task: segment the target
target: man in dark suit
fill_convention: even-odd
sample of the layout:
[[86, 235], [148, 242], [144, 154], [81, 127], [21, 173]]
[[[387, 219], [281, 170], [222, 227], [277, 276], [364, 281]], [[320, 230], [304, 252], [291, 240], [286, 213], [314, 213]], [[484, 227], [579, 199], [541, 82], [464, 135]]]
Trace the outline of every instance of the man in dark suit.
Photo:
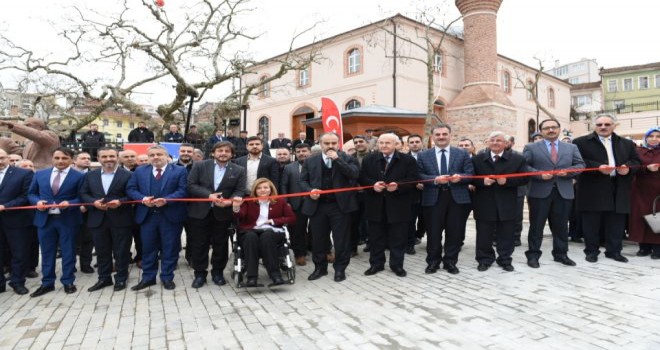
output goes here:
[[[516, 209], [517, 188], [529, 182], [526, 177], [494, 177], [477, 178], [473, 182], [476, 188], [473, 205], [477, 232], [476, 258], [479, 271], [486, 271], [495, 260], [507, 273], [513, 271], [511, 255], [514, 250], [514, 228], [517, 216]], [[507, 143], [504, 132], [496, 131], [491, 133], [488, 139], [489, 149], [476, 155], [472, 159], [475, 174], [484, 176], [521, 173], [527, 171], [526, 162], [523, 156], [510, 150], [504, 150]], [[493, 232], [496, 233], [498, 255], [496, 260], [493, 248]]]
[[[429, 274], [437, 272], [441, 260], [445, 270], [452, 274], [458, 274], [459, 270], [456, 265], [461, 247], [463, 243], [467, 217], [464, 212], [469, 209], [470, 199], [467, 184], [471, 181], [460, 177], [466, 175], [473, 175], [473, 166], [468, 153], [460, 148], [450, 146], [451, 136], [451, 126], [442, 124], [432, 129], [432, 136], [435, 146], [418, 154], [417, 161], [420, 177], [425, 180], [421, 203], [425, 220], [427, 236], [427, 256], [426, 261], [428, 265], [425, 272]], [[442, 237], [445, 230], [444, 258], [443, 253]]]
[[[578, 174], [574, 172], [561, 172], [556, 174], [544, 174], [532, 177], [528, 188], [529, 216], [530, 224], [528, 236], [529, 249], [526, 253], [529, 267], [536, 268], [540, 266], [538, 260], [542, 253], [541, 246], [545, 223], [548, 218], [553, 237], [553, 248], [552, 253], [554, 260], [568, 266], [576, 266], [575, 262], [567, 256], [568, 248], [568, 221], [571, 210], [571, 203], [574, 198], [573, 179]], [[531, 143], [525, 146], [523, 153], [530, 171], [534, 172], [549, 170], [580, 169], [584, 168], [584, 162], [577, 147], [572, 144], [563, 143], [558, 140], [561, 128], [560, 123], [556, 120], [548, 119], [541, 122], [539, 127], [544, 138], [542, 142]]]
[[[10, 285], [17, 294], [27, 294], [28, 290], [25, 286], [26, 273], [30, 268], [30, 249], [32, 245], [31, 210], [24, 210], [4, 211], [8, 208], [28, 205], [27, 195], [33, 176], [33, 171], [10, 166], [8, 154], [0, 148], [0, 262], [5, 261], [5, 251], [11, 252], [10, 264], [11, 270]], [[0, 273], [0, 293], [6, 290], [4, 273]]]
[[135, 217], [135, 222], [141, 225], [141, 236], [143, 247], [143, 271], [142, 278], [139, 283], [130, 289], [135, 290], [140, 290], [156, 284], [156, 280], [158, 269], [158, 256], [160, 251], [160, 278], [165, 289], [170, 290], [175, 289], [174, 276], [174, 270], [176, 266], [181, 245], [180, 243], [183, 224], [187, 218], [186, 207], [185, 203], [169, 201], [173, 199], [186, 198], [187, 174], [185, 168], [174, 165], [168, 163], [168, 152], [162, 145], [148, 147], [149, 165], [138, 167], [127, 184], [127, 193], [130, 199], [142, 202], [136, 206]]
[[255, 136], [247, 138], [247, 144], [248, 154], [244, 156], [235, 159], [234, 162], [242, 167], [246, 169], [246, 184], [245, 193], [250, 194], [252, 185], [257, 178], [268, 178], [279, 189], [279, 166], [275, 158], [265, 154], [262, 151], [263, 147], [263, 143], [261, 139]]
[[307, 136], [305, 132], [300, 132], [299, 135], [299, 137], [292, 142], [292, 147], [295, 151], [297, 145], [301, 144], [302, 143], [308, 144], [310, 147], [314, 145], [314, 141], [310, 139], [307, 139]]
[[[294, 252], [296, 264], [300, 266], [306, 265], [305, 258], [307, 254], [307, 247], [306, 238], [308, 234], [307, 229], [309, 218], [302, 213], [303, 197], [290, 197], [286, 199], [293, 209], [296, 215], [296, 223], [292, 230], [291, 241], [292, 248]], [[281, 194], [287, 194], [298, 193], [303, 191], [300, 184], [300, 177], [302, 168], [306, 160], [311, 154], [311, 146], [307, 144], [303, 143], [297, 145], [295, 149], [296, 161], [285, 166], [281, 178]]]
[[128, 138], [128, 142], [135, 143], [150, 143], [154, 141], [154, 135], [152, 131], [147, 128], [145, 122], [139, 122], [138, 127], [134, 129], [129, 133]]
[[621, 254], [626, 219], [626, 215], [630, 213], [630, 194], [633, 176], [641, 162], [636, 151], [636, 145], [631, 141], [621, 137], [614, 133], [616, 126], [616, 120], [614, 116], [607, 114], [601, 114], [594, 119], [595, 131], [590, 134], [577, 138], [573, 142], [578, 148], [587, 168], [599, 168], [599, 171], [584, 172], [578, 178], [576, 198], [577, 209], [582, 220], [583, 233], [585, 242], [585, 260], [589, 262], [596, 262], [600, 252], [599, 247], [600, 239], [599, 234], [602, 228], [605, 234], [605, 256], [620, 262], [628, 262], [627, 258]]
[[[37, 227], [42, 257], [42, 285], [30, 296], [35, 297], [45, 294], [54, 290], [56, 253], [59, 242], [62, 258], [62, 274], [61, 281], [67, 294], [76, 293], [75, 278], [74, 272], [76, 256], [75, 247], [77, 234], [82, 222], [80, 207], [70, 207], [70, 204], [80, 203], [79, 191], [84, 175], [72, 169], [73, 151], [67, 148], [61, 147], [53, 151], [52, 160], [54, 167], [41, 170], [35, 174], [29, 190], [28, 198], [31, 204], [37, 206], [33, 224]], [[47, 207], [47, 205], [57, 205], [54, 207]]]
[[208, 198], [212, 202], [191, 202], [188, 206], [188, 212], [190, 229], [187, 249], [190, 250], [195, 277], [192, 284], [192, 288], [200, 288], [206, 283], [207, 271], [209, 263], [209, 247], [213, 248], [211, 263], [212, 268], [211, 273], [213, 283], [219, 286], [226, 284], [223, 272], [228, 260], [228, 228], [233, 219], [232, 208], [232, 200], [241, 200], [245, 193], [245, 187], [246, 177], [244, 168], [230, 162], [233, 156], [234, 148], [232, 143], [224, 141], [215, 144], [211, 151], [213, 159], [197, 162], [193, 166], [188, 178], [187, 186], [190, 196], [194, 198]]
[[292, 146], [292, 141], [289, 139], [284, 137], [284, 133], [280, 132], [279, 134], [278, 132], [278, 138], [272, 140], [270, 144], [270, 149], [286, 148], [290, 150]]
[[98, 131], [98, 124], [91, 123], [89, 131], [82, 135], [82, 152], [89, 153], [92, 161], [97, 161], [97, 150], [101, 147], [105, 147], [105, 138], [103, 133]]
[[80, 198], [85, 203], [94, 203], [89, 208], [87, 220], [87, 226], [93, 238], [97, 254], [98, 272], [99, 277], [97, 282], [87, 290], [91, 292], [113, 285], [112, 276], [114, 257], [116, 271], [114, 285], [114, 291], [120, 291], [126, 288], [131, 247], [133, 218], [131, 205], [121, 204], [127, 201], [126, 186], [133, 173], [118, 165], [118, 152], [111, 148], [100, 148], [97, 154], [103, 168], [94, 170], [86, 174], [80, 192]]
[[184, 141], [184, 137], [178, 130], [178, 125], [172, 123], [169, 127], [169, 132], [163, 136], [163, 141], [166, 142], [177, 143], [181, 143]]
[[[411, 216], [409, 221], [408, 236], [407, 238], [406, 253], [412, 255], [416, 254], [415, 245], [424, 235], [424, 221], [420, 204], [424, 187], [424, 183], [418, 183], [412, 195], [413, 199], [411, 207]], [[423, 150], [423, 140], [421, 135], [414, 134], [409, 136], [407, 141], [409, 149], [409, 154], [417, 161], [418, 154]]]
[[[310, 217], [310, 224], [313, 237], [312, 241], [313, 259], [315, 270], [307, 279], [315, 280], [327, 274], [327, 266], [328, 236], [332, 233], [335, 249], [335, 261], [333, 265], [335, 271], [334, 280], [340, 282], [346, 279], [345, 270], [349, 263], [351, 255], [350, 242], [350, 213], [358, 209], [354, 191], [326, 194], [312, 194], [304, 199], [302, 213]], [[322, 153], [306, 160], [302, 167], [301, 180], [301, 187], [304, 192], [335, 189], [355, 186], [359, 175], [359, 166], [356, 159], [339, 151], [339, 137], [333, 133], [325, 133], [320, 138]]]
[[374, 152], [363, 158], [360, 176], [360, 185], [374, 187], [364, 191], [365, 211], [368, 222], [368, 227], [370, 247], [370, 268], [365, 271], [365, 275], [373, 275], [383, 270], [386, 261], [385, 250], [389, 246], [390, 254], [389, 267], [398, 277], [405, 277], [407, 273], [403, 267], [408, 229], [413, 201], [413, 194], [417, 194], [415, 184], [410, 182], [419, 179], [416, 160], [411, 156], [394, 150], [399, 137], [391, 133], [380, 134], [377, 142], [378, 146], [378, 152]]

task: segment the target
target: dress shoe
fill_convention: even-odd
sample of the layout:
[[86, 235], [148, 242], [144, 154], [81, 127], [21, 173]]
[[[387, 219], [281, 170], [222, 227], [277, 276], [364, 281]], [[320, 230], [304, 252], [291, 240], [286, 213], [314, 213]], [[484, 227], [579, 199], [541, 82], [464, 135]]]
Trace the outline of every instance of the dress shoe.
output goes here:
[[163, 287], [167, 290], [172, 290], [176, 288], [175, 282], [171, 281], [162, 281], [162, 283]]
[[192, 283], [192, 288], [200, 288], [206, 283], [206, 279], [203, 277], [195, 277]]
[[114, 291], [117, 292], [125, 289], [127, 285], [125, 281], [121, 282], [115, 282], [114, 287]]
[[306, 264], [306, 260], [305, 256], [298, 256], [300, 257], [296, 257], [295, 260], [296, 265], [301, 266], [305, 266]]
[[516, 247], [521, 246], [522, 243], [521, 242], [520, 238], [516, 238], [514, 241], [514, 246]]
[[586, 254], [585, 259], [587, 262], [594, 263], [598, 261], [598, 259], [597, 255], [595, 255], [591, 254], [593, 255], [587, 255]]
[[364, 272], [364, 276], [365, 275], [369, 276], [377, 274], [379, 272], [384, 270], [384, 268], [382, 267], [374, 267], [372, 266]]
[[156, 285], [156, 280], [144, 281], [145, 280], [141, 281], [136, 285], [130, 288], [132, 289], [130, 290], [137, 291], [147, 288], [151, 286]]
[[345, 280], [346, 278], [346, 276], [344, 271], [335, 271], [334, 277], [334, 281], [337, 282], [341, 282]]
[[27, 278], [35, 278], [39, 277], [39, 275], [35, 270], [31, 270], [27, 272], [26, 275]]
[[414, 255], [416, 254], [416, 250], [415, 250], [414, 246], [411, 246], [406, 249], [406, 254], [410, 255]]
[[606, 257], [614, 260], [619, 262], [626, 263], [628, 262], [628, 259], [620, 254], [621, 253], [617, 253], [613, 254], [605, 254]]
[[490, 265], [483, 263], [479, 263], [477, 269], [482, 272], [488, 270], [490, 266]]
[[223, 275], [221, 274], [216, 274], [218, 275], [213, 275], [212, 278], [213, 283], [218, 286], [222, 286], [226, 284], [227, 283]]
[[532, 268], [539, 268], [540, 266], [538, 260], [534, 259], [530, 259], [527, 261], [527, 265]]
[[257, 277], [248, 277], [246, 283], [245, 282], [245, 287], [256, 287], [258, 286], [258, 282]]
[[308, 276], [308, 280], [316, 280], [322, 277], [322, 276], [326, 276], [328, 273], [327, 269], [317, 268]]
[[514, 271], [514, 267], [510, 264], [505, 264], [501, 265], [501, 266], [504, 271], [510, 272]]
[[82, 265], [80, 269], [82, 273], [90, 274], [95, 272], [95, 270], [89, 265]]
[[9, 286], [13, 289], [16, 294], [21, 295], [27, 294], [30, 291], [23, 285], [14, 285], [10, 283]]
[[285, 282], [282, 277], [281, 275], [275, 275], [271, 278], [273, 282], [272, 285], [274, 286], [278, 285], [282, 285], [286, 283]]
[[436, 273], [439, 268], [439, 266], [437, 265], [428, 265], [425, 270], [426, 275], [427, 274], [431, 274]]
[[370, 247], [368, 243], [366, 243], [364, 249], [363, 247], [363, 252], [370, 252]]
[[407, 272], [402, 267], [398, 267], [396, 268], [392, 268], [392, 270], [395, 274], [396, 276], [401, 277], [405, 277], [407, 276]]
[[583, 239], [578, 237], [579, 238], [575, 238], [573, 237], [569, 239], [571, 240], [569, 241], [576, 243], [584, 243]]
[[0, 286], [0, 293], [2, 293], [6, 292], [6, 285], [5, 283], [1, 283]]
[[101, 289], [105, 287], [113, 285], [112, 281], [106, 280], [102, 281], [98, 280], [94, 285], [89, 288], [88, 287], [88, 292], [93, 292]]
[[50, 292], [54, 291], [54, 286], [40, 286], [38, 289], [31, 294], [30, 293], [30, 297], [38, 297]]
[[651, 259], [657, 260], [660, 259], [660, 253], [655, 253], [651, 254]]
[[421, 238], [416, 238], [415, 243], [415, 245], [417, 245], [421, 244]]
[[334, 263], [335, 261], [335, 254], [333, 253], [328, 253], [326, 256], [328, 264], [329, 263]]
[[354, 250], [352, 250], [351, 255], [351, 257], [357, 257], [358, 255], [358, 253], [357, 248]]
[[443, 264], [443, 269], [447, 271], [451, 274], [457, 274], [460, 272], [458, 268], [457, 268], [455, 264], [454, 264], [447, 263]]
[[554, 261], [559, 262], [564, 265], [571, 266], [576, 266], [576, 263], [571, 259], [566, 256], [563, 256], [559, 257], [554, 257]]
[[636, 256], [641, 257], [643, 257], [651, 255], [652, 251], [649, 249], [639, 249], [639, 250], [636, 254]]
[[77, 290], [76, 286], [73, 284], [65, 284], [64, 286], [64, 290], [66, 294], [72, 294], [76, 292]]

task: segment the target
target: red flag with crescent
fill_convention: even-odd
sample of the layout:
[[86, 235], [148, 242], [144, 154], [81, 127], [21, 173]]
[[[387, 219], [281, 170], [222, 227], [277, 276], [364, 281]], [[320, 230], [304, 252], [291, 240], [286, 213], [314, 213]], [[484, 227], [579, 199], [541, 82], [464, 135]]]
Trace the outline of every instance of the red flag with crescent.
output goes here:
[[343, 145], [343, 133], [342, 120], [341, 115], [334, 101], [328, 98], [321, 98], [322, 102], [321, 110], [323, 127], [324, 132], [331, 132], [336, 133], [339, 137], [339, 148], [341, 149]]

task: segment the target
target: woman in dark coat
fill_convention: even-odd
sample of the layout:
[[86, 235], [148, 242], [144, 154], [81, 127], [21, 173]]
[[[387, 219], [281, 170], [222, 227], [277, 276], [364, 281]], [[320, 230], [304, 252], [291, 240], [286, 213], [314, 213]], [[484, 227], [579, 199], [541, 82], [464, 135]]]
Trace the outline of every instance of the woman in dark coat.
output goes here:
[[652, 203], [655, 197], [660, 195], [660, 173], [659, 169], [660, 157], [660, 127], [655, 127], [646, 132], [642, 148], [638, 148], [638, 153], [642, 163], [642, 166], [634, 178], [631, 194], [631, 212], [629, 220], [629, 239], [639, 243], [640, 248], [636, 256], [646, 256], [651, 255], [651, 259], [660, 259], [660, 234], [654, 234], [642, 216], [652, 213]]

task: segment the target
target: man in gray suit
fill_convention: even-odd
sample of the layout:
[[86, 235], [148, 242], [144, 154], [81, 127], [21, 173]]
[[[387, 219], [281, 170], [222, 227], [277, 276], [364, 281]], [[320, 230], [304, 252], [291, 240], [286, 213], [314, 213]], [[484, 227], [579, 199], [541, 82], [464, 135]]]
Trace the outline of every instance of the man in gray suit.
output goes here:
[[226, 284], [223, 272], [228, 260], [228, 228], [233, 219], [232, 208], [232, 200], [240, 201], [245, 193], [246, 183], [245, 168], [230, 162], [234, 153], [234, 145], [227, 141], [222, 141], [215, 144], [211, 151], [212, 159], [194, 163], [187, 180], [189, 195], [194, 198], [210, 198], [212, 202], [191, 202], [188, 206], [188, 214], [190, 222], [190, 236], [188, 249], [191, 249], [192, 265], [195, 277], [192, 284], [192, 288], [200, 288], [205, 284], [207, 275], [209, 247], [212, 246], [213, 250], [211, 259], [212, 271], [212, 281], [219, 286]]
[[[545, 174], [533, 176], [530, 183], [528, 195], [530, 223], [528, 238], [528, 250], [526, 254], [529, 267], [536, 268], [540, 266], [538, 261], [542, 253], [541, 249], [542, 237], [546, 220], [549, 220], [553, 238], [553, 249], [552, 253], [554, 260], [568, 266], [575, 266], [575, 262], [567, 256], [568, 246], [568, 221], [571, 209], [571, 202], [574, 198], [573, 179], [577, 174], [576, 172], [560, 172], [556, 174]], [[585, 164], [576, 145], [559, 142], [558, 138], [561, 130], [560, 123], [556, 120], [549, 119], [541, 122], [539, 127], [544, 140], [526, 145], [523, 152], [531, 172], [549, 170], [580, 169], [584, 168]]]
[[[302, 209], [303, 197], [291, 197], [286, 199], [296, 213], [296, 221], [291, 238], [292, 247], [297, 265], [302, 266], [306, 265], [307, 246], [306, 242], [308, 221], [308, 217], [302, 213]], [[303, 165], [305, 161], [311, 154], [311, 145], [304, 143], [299, 143], [295, 148], [295, 153], [297, 161], [291, 163], [285, 166], [280, 180], [282, 194], [287, 194], [303, 192], [300, 183], [300, 176]]]

